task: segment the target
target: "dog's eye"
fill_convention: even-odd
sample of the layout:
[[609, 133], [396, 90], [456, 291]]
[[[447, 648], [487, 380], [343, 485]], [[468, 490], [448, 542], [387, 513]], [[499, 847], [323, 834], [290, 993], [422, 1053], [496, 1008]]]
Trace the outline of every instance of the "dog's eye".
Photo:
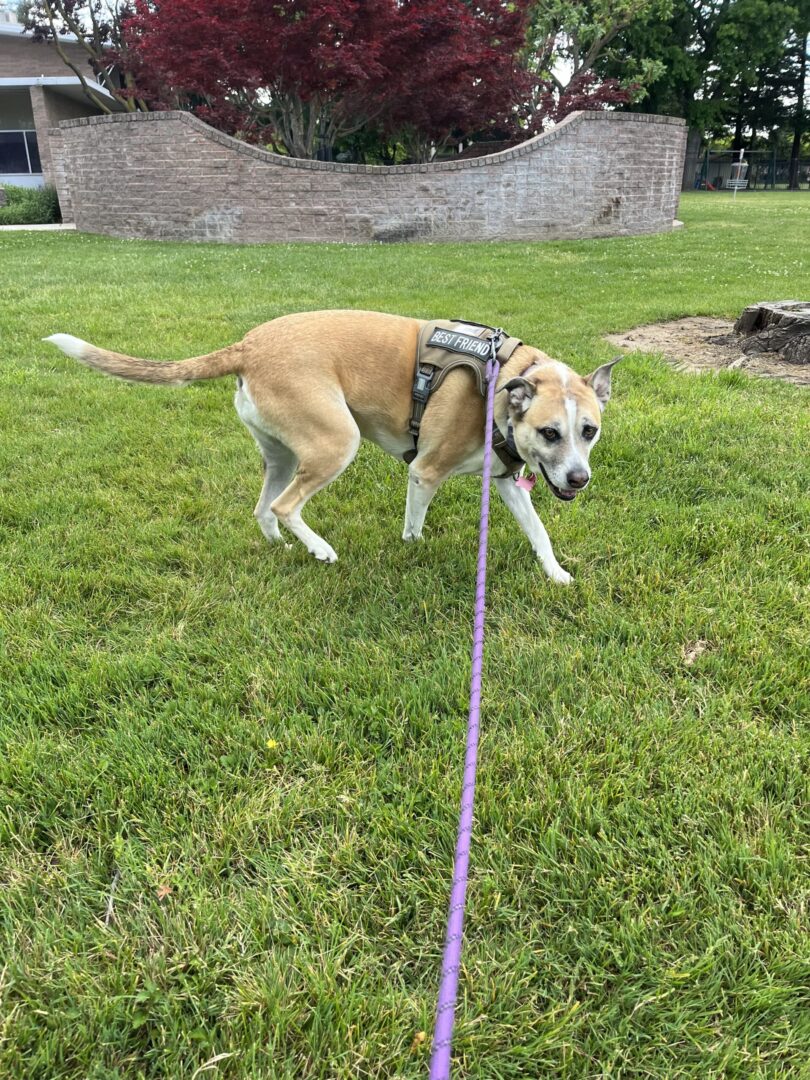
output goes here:
[[556, 442], [560, 437], [558, 430], [550, 427], [545, 427], [537, 429], [539, 433], [546, 441], [551, 443]]
[[583, 438], [589, 441], [593, 439], [596, 434], [598, 429], [594, 426], [588, 424], [583, 427], [582, 434]]

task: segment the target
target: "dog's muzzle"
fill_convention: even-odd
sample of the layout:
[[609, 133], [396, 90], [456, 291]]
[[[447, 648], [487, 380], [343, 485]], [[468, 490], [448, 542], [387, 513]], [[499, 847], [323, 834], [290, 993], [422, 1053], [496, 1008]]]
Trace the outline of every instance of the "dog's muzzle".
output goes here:
[[590, 477], [583, 472], [572, 472], [568, 474], [567, 479], [572, 486], [564, 488], [559, 487], [552, 482], [546, 472], [541, 462], [538, 460], [539, 469], [552, 493], [560, 500], [569, 502], [574, 500], [579, 492], [586, 487], [589, 481]]

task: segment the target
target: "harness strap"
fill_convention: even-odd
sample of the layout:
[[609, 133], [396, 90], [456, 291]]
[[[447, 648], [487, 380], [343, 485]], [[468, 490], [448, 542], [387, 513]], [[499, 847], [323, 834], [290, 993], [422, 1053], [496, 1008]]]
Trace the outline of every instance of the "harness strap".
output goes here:
[[433, 365], [425, 364], [420, 364], [417, 369], [412, 392], [413, 404], [408, 431], [417, 440], [423, 414], [429, 399], [430, 395], [435, 388], [434, 379], [437, 370]]
[[431, 392], [437, 390], [444, 380], [449, 372], [460, 367], [466, 367], [473, 372], [477, 380], [479, 392], [483, 398], [486, 392], [485, 377], [485, 369], [480, 362], [475, 361], [471, 361], [467, 358], [462, 357], [451, 362], [441, 369], [438, 369], [438, 373], [431, 386]]

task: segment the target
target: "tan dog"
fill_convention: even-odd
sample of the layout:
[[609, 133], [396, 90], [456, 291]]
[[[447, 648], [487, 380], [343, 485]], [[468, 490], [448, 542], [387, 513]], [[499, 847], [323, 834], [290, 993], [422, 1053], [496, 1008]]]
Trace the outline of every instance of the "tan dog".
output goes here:
[[[89, 366], [124, 379], [172, 386], [233, 374], [237, 375], [236, 411], [257, 442], [265, 462], [264, 485], [254, 513], [264, 534], [270, 542], [281, 541], [279, 521], [318, 559], [332, 563], [337, 557], [333, 548], [304, 522], [300, 513], [309, 499], [343, 472], [356, 455], [362, 437], [398, 457], [414, 446], [408, 431], [416, 345], [422, 321], [389, 314], [347, 310], [303, 313], [281, 317], [251, 330], [242, 341], [207, 355], [178, 362], [152, 362], [105, 351], [69, 335], [56, 334], [46, 339]], [[588, 457], [600, 434], [601, 412], [610, 396], [612, 362], [583, 377], [534, 348], [520, 344], [499, 372], [495, 419], [504, 435], [510, 427], [514, 443], [530, 470], [539, 469], [555, 496], [570, 501], [590, 480]], [[485, 407], [468, 369], [451, 371], [430, 400], [421, 426], [417, 455], [410, 465], [403, 540], [419, 540], [429, 504], [441, 483], [452, 474], [482, 472]], [[557, 563], [546, 531], [534, 510], [528, 490], [519, 487], [495, 457], [492, 469], [498, 491], [524, 531], [548, 575], [557, 582], [568, 583], [571, 576]]]

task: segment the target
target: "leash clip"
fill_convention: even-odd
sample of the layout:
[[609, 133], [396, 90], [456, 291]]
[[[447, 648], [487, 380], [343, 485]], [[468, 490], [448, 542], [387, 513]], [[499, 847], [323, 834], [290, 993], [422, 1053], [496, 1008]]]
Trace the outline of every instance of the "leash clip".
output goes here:
[[493, 362], [497, 359], [497, 354], [506, 336], [506, 334], [503, 328], [495, 328], [492, 335], [489, 340], [490, 348], [490, 357]]
[[501, 328], [494, 328], [492, 335], [489, 339], [489, 343], [490, 351], [487, 366], [487, 380], [489, 381], [496, 377], [499, 367], [497, 358], [498, 352], [506, 336], [505, 331]]

